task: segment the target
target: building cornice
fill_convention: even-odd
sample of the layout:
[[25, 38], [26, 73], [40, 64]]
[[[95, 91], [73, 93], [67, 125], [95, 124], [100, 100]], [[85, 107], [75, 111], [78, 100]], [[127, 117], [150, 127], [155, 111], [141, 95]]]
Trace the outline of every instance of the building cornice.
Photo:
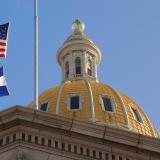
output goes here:
[[160, 154], [160, 139], [156, 138], [149, 137], [142, 135], [123, 129], [121, 129], [107, 125], [102, 125], [94, 123], [96, 122], [91, 122], [83, 121], [79, 119], [75, 118], [75, 119], [68, 118], [51, 113], [48, 113], [20, 106], [15, 106], [0, 112], [0, 136], [10, 128], [15, 127], [13, 126], [19, 125], [26, 126], [32, 128], [38, 127], [42, 129], [43, 131], [44, 126], [49, 130], [54, 129], [66, 131], [63, 133], [74, 134], [78, 134], [82, 136], [88, 136], [104, 142], [107, 141], [117, 143], [128, 146], [132, 147], [136, 147], [139, 150], [145, 150], [153, 152]]

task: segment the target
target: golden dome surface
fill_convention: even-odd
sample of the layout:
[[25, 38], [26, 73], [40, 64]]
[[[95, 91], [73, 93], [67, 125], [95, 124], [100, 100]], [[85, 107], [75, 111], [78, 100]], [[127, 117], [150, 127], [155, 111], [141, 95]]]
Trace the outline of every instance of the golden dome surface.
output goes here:
[[[60, 85], [43, 92], [39, 97], [39, 108], [48, 112], [57, 114], [57, 115], [69, 117], [73, 119], [76, 118], [80, 119], [84, 121], [91, 121], [100, 125], [107, 125], [135, 132], [141, 134], [153, 137], [159, 137], [159, 134], [154, 127], [147, 116], [143, 111], [140, 106], [131, 99], [122, 93], [119, 92], [107, 85], [98, 82], [97, 73], [97, 67], [101, 60], [101, 52], [97, 46], [83, 33], [84, 29], [83, 24], [80, 20], [76, 20], [73, 24], [74, 24], [73, 30], [73, 34], [66, 40], [57, 52], [57, 60], [62, 70], [62, 82]], [[31, 103], [28, 107], [32, 107]]]
[[[93, 121], [93, 114], [91, 106], [92, 104], [94, 107], [94, 111], [95, 117], [94, 122], [97, 123], [104, 125], [111, 125], [111, 126], [129, 130], [132, 131], [145, 135], [154, 137], [158, 137], [158, 133], [157, 132], [146, 115], [143, 111], [139, 106], [139, 105], [125, 95], [121, 93], [118, 92], [111, 87], [107, 85], [94, 81], [90, 81], [88, 86], [87, 82], [83, 80], [77, 80], [79, 81], [74, 81], [66, 82], [60, 85], [43, 92], [39, 97], [39, 103], [42, 104], [48, 102], [48, 112], [53, 113], [72, 118], [77, 118], [83, 120], [89, 121]], [[81, 97], [82, 104], [81, 109], [72, 111], [67, 109], [67, 104], [68, 96], [72, 94], [80, 94], [82, 98]], [[114, 112], [109, 112], [104, 110], [101, 104], [100, 100], [100, 96], [104, 96], [102, 95], [108, 95], [106, 96], [112, 97], [114, 104], [115, 109]], [[142, 124], [136, 120], [132, 111], [131, 106], [135, 108], [140, 114], [143, 120]], [[91, 89], [92, 94], [90, 94], [89, 85]], [[93, 105], [92, 102], [92, 97], [93, 99]]]

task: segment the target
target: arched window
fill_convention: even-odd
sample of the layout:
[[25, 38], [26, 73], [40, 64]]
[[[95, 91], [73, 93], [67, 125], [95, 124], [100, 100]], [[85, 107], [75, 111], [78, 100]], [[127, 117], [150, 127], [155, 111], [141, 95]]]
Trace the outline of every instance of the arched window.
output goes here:
[[89, 58], [88, 60], [88, 64], [87, 71], [89, 76], [92, 76], [92, 62]]
[[101, 97], [100, 95], [100, 100], [102, 107], [103, 110], [107, 112], [115, 112], [115, 104], [113, 98], [106, 95], [102, 95]]
[[69, 64], [68, 60], [65, 64], [65, 77], [68, 78], [69, 76]]
[[81, 61], [80, 57], [77, 57], [75, 60], [75, 70], [76, 74], [81, 74]]
[[134, 114], [134, 118], [137, 119], [135, 120], [141, 123], [143, 123], [143, 120], [140, 114], [137, 109], [132, 106], [131, 105], [132, 113]]

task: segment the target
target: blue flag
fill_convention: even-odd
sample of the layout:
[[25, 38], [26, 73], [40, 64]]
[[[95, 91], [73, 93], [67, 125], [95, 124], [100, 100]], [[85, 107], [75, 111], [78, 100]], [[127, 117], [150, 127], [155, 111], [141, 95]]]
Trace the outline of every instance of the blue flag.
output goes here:
[[8, 96], [9, 94], [7, 87], [6, 81], [4, 75], [3, 71], [4, 73], [3, 68], [3, 66], [1, 66], [0, 69], [0, 97], [4, 96]]

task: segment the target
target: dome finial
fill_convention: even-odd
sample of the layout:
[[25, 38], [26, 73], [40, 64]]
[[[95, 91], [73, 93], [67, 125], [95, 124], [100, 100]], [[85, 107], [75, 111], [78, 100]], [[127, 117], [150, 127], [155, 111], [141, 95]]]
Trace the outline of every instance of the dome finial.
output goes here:
[[83, 22], [79, 19], [76, 19], [72, 24], [72, 30], [74, 34], [82, 34], [84, 30], [85, 26]]

